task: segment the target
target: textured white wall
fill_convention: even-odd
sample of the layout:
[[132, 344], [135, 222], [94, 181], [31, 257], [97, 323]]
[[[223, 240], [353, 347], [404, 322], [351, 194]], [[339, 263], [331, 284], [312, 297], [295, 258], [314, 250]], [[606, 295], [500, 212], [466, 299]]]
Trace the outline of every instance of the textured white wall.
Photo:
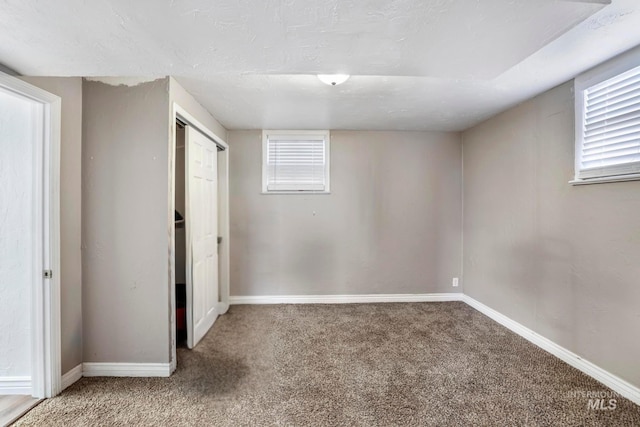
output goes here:
[[30, 376], [31, 371], [30, 332], [30, 286], [33, 279], [33, 266], [32, 262], [33, 242], [32, 228], [33, 198], [32, 184], [33, 160], [32, 110], [30, 102], [0, 90], [0, 300], [2, 304], [0, 311], [0, 377], [15, 376]]

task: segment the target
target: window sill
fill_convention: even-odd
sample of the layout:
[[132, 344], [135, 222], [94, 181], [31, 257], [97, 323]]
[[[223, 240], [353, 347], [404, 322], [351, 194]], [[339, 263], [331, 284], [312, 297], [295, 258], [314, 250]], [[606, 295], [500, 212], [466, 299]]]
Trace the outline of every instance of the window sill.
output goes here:
[[596, 184], [618, 182], [633, 181], [640, 180], [640, 174], [629, 174], [625, 175], [621, 175], [601, 177], [585, 179], [576, 179], [569, 181], [569, 184], [574, 185], [583, 185]]
[[262, 191], [261, 194], [264, 195], [327, 195], [332, 194], [328, 191], [267, 191], [269, 192]]

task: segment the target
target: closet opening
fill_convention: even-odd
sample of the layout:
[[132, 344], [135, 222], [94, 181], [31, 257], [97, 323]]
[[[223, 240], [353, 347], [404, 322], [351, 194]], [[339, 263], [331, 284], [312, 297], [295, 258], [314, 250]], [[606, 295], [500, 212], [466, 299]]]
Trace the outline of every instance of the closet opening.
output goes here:
[[169, 217], [170, 224], [169, 271], [171, 354], [171, 373], [177, 368], [177, 347], [192, 349], [205, 336], [219, 316], [227, 311], [229, 304], [229, 194], [228, 190], [229, 148], [226, 142], [174, 102], [172, 136], [170, 144]]
[[174, 221], [174, 231], [175, 277], [175, 317], [174, 317], [176, 336], [176, 347], [187, 347], [187, 306], [186, 273], [186, 222], [185, 218], [186, 212], [185, 153], [185, 126], [180, 121], [176, 121], [176, 143], [174, 156], [175, 160], [174, 189], [174, 202], [175, 206]]

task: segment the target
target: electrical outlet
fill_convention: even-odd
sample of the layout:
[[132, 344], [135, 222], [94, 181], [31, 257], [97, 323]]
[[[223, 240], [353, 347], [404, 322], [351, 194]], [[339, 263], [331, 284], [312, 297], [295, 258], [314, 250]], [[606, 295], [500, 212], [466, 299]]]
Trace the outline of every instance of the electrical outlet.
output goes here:
[[453, 282], [452, 283], [453, 287], [458, 287], [459, 285], [459, 280], [456, 276], [456, 278], [453, 278]]

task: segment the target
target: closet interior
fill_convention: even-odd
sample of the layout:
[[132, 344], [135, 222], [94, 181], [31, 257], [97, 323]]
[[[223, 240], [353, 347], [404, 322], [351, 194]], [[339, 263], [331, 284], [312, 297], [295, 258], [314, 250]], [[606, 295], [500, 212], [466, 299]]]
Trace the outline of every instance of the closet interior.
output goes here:
[[178, 121], [176, 123], [176, 140], [174, 186], [175, 190], [175, 253], [175, 291], [176, 311], [175, 315], [176, 343], [178, 347], [186, 347], [187, 331], [187, 313], [186, 306], [187, 302], [186, 285], [186, 224], [185, 220], [186, 214], [185, 208], [186, 198], [185, 165], [185, 126]]

